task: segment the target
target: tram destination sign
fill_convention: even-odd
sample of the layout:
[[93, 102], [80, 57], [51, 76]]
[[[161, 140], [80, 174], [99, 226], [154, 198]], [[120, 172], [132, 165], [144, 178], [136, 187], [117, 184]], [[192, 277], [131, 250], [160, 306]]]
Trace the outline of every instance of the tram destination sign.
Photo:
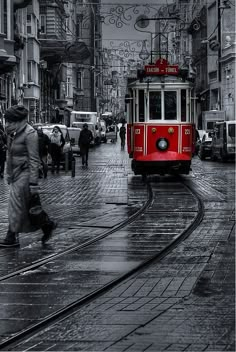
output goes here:
[[179, 71], [179, 66], [177, 65], [169, 65], [168, 61], [164, 59], [158, 59], [154, 65], [146, 65], [144, 68], [146, 76], [147, 75], [178, 75]]

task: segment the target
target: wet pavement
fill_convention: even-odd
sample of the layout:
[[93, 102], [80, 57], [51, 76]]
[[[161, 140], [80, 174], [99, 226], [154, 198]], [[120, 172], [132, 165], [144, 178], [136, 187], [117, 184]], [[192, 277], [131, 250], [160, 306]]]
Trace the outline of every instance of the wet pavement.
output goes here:
[[[234, 281], [234, 226], [235, 222], [234, 209], [234, 165], [230, 164], [214, 163], [193, 158], [193, 172], [187, 178], [203, 198], [206, 212], [202, 223], [187, 240], [159, 263], [116, 287], [72, 316], [35, 336], [15, 350], [94, 351], [222, 351], [234, 351]], [[129, 216], [143, 204], [146, 199], [146, 187], [130, 172], [130, 162], [125, 152], [120, 152], [119, 145], [107, 143], [91, 151], [89, 169], [83, 169], [79, 164], [81, 160], [77, 157], [76, 177], [72, 178], [62, 172], [60, 176], [49, 176], [48, 180], [42, 181], [41, 194], [46, 209], [60, 223], [55, 236], [46, 248], [42, 248], [40, 241], [41, 233], [21, 236], [21, 249], [0, 251], [1, 276], [6, 275], [23, 266], [33, 258], [45, 257], [75, 242], [83, 242], [115, 225]], [[30, 295], [23, 276], [20, 296], [28, 296], [28, 303], [32, 304], [32, 311], [37, 312], [37, 302], [43, 299], [47, 302], [48, 295], [53, 288], [50, 284], [50, 272], [45, 266], [43, 276], [47, 276], [49, 285], [38, 291], [40, 284], [40, 275], [35, 274], [35, 295]], [[1, 306], [5, 306], [5, 311], [12, 311], [11, 315], [7, 322], [7, 326], [14, 330], [15, 318], [21, 316], [25, 305], [15, 305], [14, 290], [11, 299], [9, 295], [9, 286], [2, 283], [0, 298]], [[1, 181], [0, 189], [1, 215], [1, 236], [4, 236], [7, 225], [6, 203], [8, 195], [8, 186]], [[77, 257], [68, 264], [62, 262], [58, 269], [65, 272], [64, 284], [65, 294], [69, 296], [67, 270], [81, 270], [85, 269]], [[6, 327], [6, 321], [1, 311], [1, 335]], [[38, 314], [43, 316], [43, 310], [41, 305]], [[95, 286], [97, 279], [96, 275], [92, 278]], [[58, 298], [54, 293], [55, 302], [59, 303]], [[101, 268], [106, 263], [99, 261]], [[114, 257], [114, 269], [117, 264]], [[157, 184], [155, 178], [152, 183]], [[80, 275], [77, 280], [82, 280]]]

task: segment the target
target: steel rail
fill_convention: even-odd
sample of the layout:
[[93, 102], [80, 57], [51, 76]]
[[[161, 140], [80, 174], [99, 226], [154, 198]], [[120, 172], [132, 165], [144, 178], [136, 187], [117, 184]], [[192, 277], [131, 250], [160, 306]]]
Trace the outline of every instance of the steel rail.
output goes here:
[[30, 265], [25, 266], [22, 268], [6, 275], [0, 277], [0, 282], [16, 276], [24, 273], [31, 270], [35, 270], [41, 266], [46, 264], [55, 259], [57, 259], [65, 255], [85, 248], [90, 245], [95, 243], [100, 240], [110, 235], [126, 226], [131, 223], [139, 217], [150, 205], [153, 200], [153, 196], [152, 191], [150, 187], [148, 187], [148, 197], [147, 201], [143, 204], [141, 208], [133, 214], [127, 219], [121, 222], [116, 226], [109, 230], [104, 233], [97, 236], [92, 239], [88, 240], [83, 243], [78, 245], [74, 245], [70, 246], [64, 250], [60, 251], [56, 253], [43, 258], [31, 263]]
[[[54, 324], [64, 320], [75, 313], [83, 306], [96, 299], [123, 281], [130, 277], [146, 270], [148, 266], [160, 261], [174, 249], [192, 233], [200, 224], [204, 215], [204, 206], [202, 200], [186, 182], [182, 180], [182, 182], [198, 203], [198, 210], [196, 216], [188, 227], [177, 237], [156, 254], [152, 256], [132, 269], [98, 289], [64, 307], [49, 315], [39, 322], [35, 323], [7, 339], [0, 344], [0, 351], [3, 348], [13, 348], [31, 337], [45, 328], [49, 324], [53, 325]], [[149, 182], [147, 182], [149, 193], [149, 199], [142, 208], [148, 208], [153, 200], [153, 194], [151, 186]], [[118, 229], [124, 227], [118, 225], [116, 229], [113, 229], [112, 233], [116, 232]], [[96, 242], [95, 239], [90, 242], [92, 243]], [[139, 216], [142, 212], [139, 209]], [[101, 238], [107, 237], [105, 235]], [[135, 212], [136, 218], [138, 217]], [[128, 223], [127, 219], [126, 223]]]

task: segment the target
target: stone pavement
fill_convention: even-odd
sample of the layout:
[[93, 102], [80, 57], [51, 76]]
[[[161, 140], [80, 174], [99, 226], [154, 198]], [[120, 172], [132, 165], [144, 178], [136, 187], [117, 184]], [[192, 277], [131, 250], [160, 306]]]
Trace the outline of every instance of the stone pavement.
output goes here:
[[[30, 339], [25, 345], [25, 350], [76, 351], [157, 351], [235, 351], [234, 341], [235, 333], [235, 214], [235, 174], [234, 165], [208, 161], [203, 162], [195, 157], [193, 161], [193, 172], [187, 178], [203, 198], [206, 212], [201, 226], [187, 239], [159, 263], [154, 264], [147, 270], [129, 279], [70, 317]], [[130, 173], [129, 161], [125, 153], [119, 152], [119, 145], [106, 144], [99, 147], [90, 154], [90, 172], [82, 169], [77, 161], [76, 179], [80, 179], [81, 197], [83, 203], [94, 200], [94, 194], [104, 194], [107, 203], [116, 201], [120, 204], [127, 204], [127, 184], [124, 180]], [[54, 185], [61, 193], [57, 205], [76, 194], [73, 190], [74, 181], [66, 182], [66, 189], [63, 188], [62, 180], [71, 176], [53, 177], [59, 183]], [[115, 170], [108, 184], [103, 172], [109, 172]], [[51, 175], [44, 188], [49, 192], [48, 184], [52, 188]], [[116, 182], [120, 176], [123, 181], [119, 183], [112, 183], [113, 176]], [[4, 205], [7, 197], [7, 192], [4, 192]], [[102, 176], [98, 181], [97, 175], [100, 171]], [[141, 202], [134, 197], [134, 202]], [[96, 193], [97, 186], [101, 191]]]

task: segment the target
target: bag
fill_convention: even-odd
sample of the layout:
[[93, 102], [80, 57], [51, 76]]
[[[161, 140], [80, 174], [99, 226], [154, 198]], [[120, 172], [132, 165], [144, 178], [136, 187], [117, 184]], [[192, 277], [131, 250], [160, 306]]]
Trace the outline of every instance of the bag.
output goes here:
[[31, 197], [29, 205], [29, 218], [32, 226], [39, 228], [40, 228], [44, 225], [50, 222], [50, 220], [46, 212], [43, 210], [40, 199], [39, 194], [33, 194]]

